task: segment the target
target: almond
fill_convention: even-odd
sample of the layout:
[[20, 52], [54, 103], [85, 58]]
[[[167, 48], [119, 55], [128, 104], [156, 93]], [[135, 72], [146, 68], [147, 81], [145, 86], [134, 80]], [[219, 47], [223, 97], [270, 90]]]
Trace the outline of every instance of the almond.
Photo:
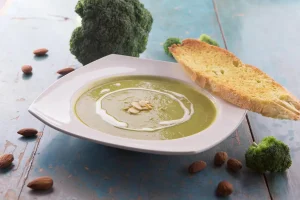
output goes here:
[[32, 72], [32, 67], [29, 65], [25, 65], [23, 66], [22, 66], [21, 70], [22, 70], [24, 74], [31, 74]]
[[218, 185], [216, 192], [218, 196], [220, 196], [224, 197], [228, 196], [233, 192], [233, 188], [232, 184], [227, 181], [221, 181]]
[[192, 174], [195, 173], [202, 171], [205, 167], [206, 169], [206, 162], [202, 161], [197, 161], [193, 163], [189, 166], [188, 171], [190, 171], [188, 172]]
[[66, 67], [68, 68], [64, 68], [57, 71], [57, 73], [61, 75], [65, 75], [75, 70], [75, 69], [71, 67]]
[[242, 167], [242, 164], [239, 160], [231, 158], [227, 161], [227, 167], [231, 170], [235, 172], [239, 171]]
[[48, 51], [48, 49], [44, 48], [39, 48], [41, 49], [37, 49], [32, 52], [37, 56], [41, 56], [45, 55]]
[[17, 132], [17, 133], [25, 137], [30, 137], [34, 136], [39, 132], [35, 129], [31, 128], [24, 128], [20, 130]]
[[228, 158], [228, 156], [226, 152], [217, 152], [214, 158], [214, 163], [216, 166], [220, 166], [224, 164]]
[[137, 102], [132, 102], [131, 104], [134, 108], [138, 110], [142, 110], [143, 109], [139, 103]]
[[0, 169], [3, 169], [9, 167], [12, 163], [14, 159], [13, 155], [11, 154], [3, 154], [5, 155], [1, 155], [0, 158]]
[[149, 105], [149, 101], [141, 100], [138, 102], [140, 106], [145, 107], [148, 103]]
[[129, 113], [132, 114], [139, 114], [137, 113], [141, 112], [133, 107], [130, 107], [128, 110]]
[[45, 177], [40, 177], [36, 179], [35, 179], [28, 183], [27, 187], [28, 187], [34, 190], [47, 190], [51, 188], [52, 188], [53, 184], [53, 180], [52, 178], [48, 176], [43, 176]]

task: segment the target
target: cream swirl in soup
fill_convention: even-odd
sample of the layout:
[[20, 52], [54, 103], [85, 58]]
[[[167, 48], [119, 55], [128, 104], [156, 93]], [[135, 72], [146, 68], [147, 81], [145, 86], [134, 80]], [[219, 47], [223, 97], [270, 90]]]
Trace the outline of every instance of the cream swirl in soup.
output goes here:
[[148, 140], [160, 140], [181, 138], [198, 133], [210, 126], [213, 122], [216, 116], [216, 109], [213, 102], [196, 88], [193, 87], [188, 84], [172, 79], [147, 76], [126, 76], [112, 78], [95, 82], [91, 88], [80, 96], [75, 105], [75, 111], [79, 119], [86, 125], [103, 133], [121, 137]]

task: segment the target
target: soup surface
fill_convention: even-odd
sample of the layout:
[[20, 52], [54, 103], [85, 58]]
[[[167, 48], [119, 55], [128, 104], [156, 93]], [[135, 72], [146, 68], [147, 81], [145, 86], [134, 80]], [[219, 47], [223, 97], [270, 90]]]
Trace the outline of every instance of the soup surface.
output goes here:
[[92, 128], [112, 135], [129, 138], [149, 140], [156, 140], [175, 139], [192, 135], [206, 129], [214, 120], [216, 116], [216, 108], [211, 100], [191, 86], [185, 83], [171, 79], [146, 76], [126, 76], [122, 77], [117, 77], [100, 81], [96, 83], [97, 86], [82, 94], [76, 102], [75, 109], [77, 116], [83, 123]]

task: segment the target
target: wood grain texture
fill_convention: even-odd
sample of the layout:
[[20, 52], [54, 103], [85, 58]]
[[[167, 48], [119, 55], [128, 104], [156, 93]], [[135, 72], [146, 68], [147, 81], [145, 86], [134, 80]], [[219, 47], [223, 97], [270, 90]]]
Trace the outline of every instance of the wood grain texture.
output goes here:
[[[162, 156], [132, 152], [103, 146], [88, 141], [82, 140], [68, 136], [47, 127], [45, 131], [34, 161], [32, 170], [26, 183], [35, 178], [41, 176], [52, 176], [54, 180], [54, 187], [52, 191], [44, 193], [40, 193], [30, 192], [29, 188], [24, 188], [21, 196], [31, 199], [79, 199], [112, 200], [142, 199], [145, 200], [182, 200], [189, 199], [193, 200], [200, 199], [218, 199], [215, 195], [215, 190], [218, 183], [223, 180], [227, 180], [233, 184], [235, 190], [230, 199], [269, 199], [269, 195], [262, 176], [252, 172], [245, 168], [238, 173], [232, 173], [227, 170], [225, 166], [218, 168], [214, 167], [213, 162], [214, 154], [218, 151], [227, 151], [230, 157], [234, 157], [244, 161], [244, 154], [251, 140], [247, 123], [244, 121], [237, 131], [222, 143], [215, 147], [201, 154], [190, 156]], [[207, 168], [195, 175], [190, 175], [187, 173], [189, 165], [198, 160], [204, 160], [207, 164]]]
[[[87, 141], [68, 136], [47, 127], [44, 132], [26, 183], [39, 176], [52, 176], [54, 180], [54, 189], [47, 192], [32, 192], [25, 187], [20, 195], [20, 199], [50, 199], [79, 200], [83, 199], [116, 200], [171, 200], [218, 199], [215, 195], [215, 190], [219, 181], [228, 180], [234, 185], [235, 191], [229, 199], [270, 199], [263, 177], [246, 169], [237, 174], [233, 174], [227, 171], [225, 166], [218, 168], [213, 167], [213, 156], [218, 151], [227, 151], [230, 156], [239, 159], [244, 163], [244, 154], [252, 140], [247, 123], [244, 121], [237, 131], [223, 142], [210, 150], [200, 154], [191, 156], [160, 156], [126, 151], [107, 147]], [[146, 7], [152, 12], [154, 19], [153, 28], [149, 38], [147, 49], [140, 57], [145, 58], [174, 61], [163, 52], [162, 43], [169, 37], [178, 37], [182, 38], [191, 37], [197, 38], [203, 33], [207, 33], [221, 43], [222, 39], [211, 0], [200, 1], [196, 0], [185, 1], [175, 0], [154, 1], [150, 0], [142, 0]], [[66, 31], [49, 39], [49, 43], [55, 41], [61, 36], [61, 46], [52, 45], [49, 52], [54, 51], [61, 51], [61, 56], [48, 56], [53, 59], [69, 64], [75, 62], [72, 58], [68, 58], [69, 52], [66, 45], [70, 36], [70, 30], [63, 24], [59, 24], [52, 29], [64, 28]], [[187, 173], [188, 164], [200, 159], [206, 161], [208, 166], [203, 172], [192, 176]], [[74, 7], [68, 7], [60, 5], [62, 12], [69, 10], [73, 11]], [[41, 71], [48, 70], [54, 73], [57, 65], [53, 60], [54, 67], [50, 69], [41, 69]], [[48, 59], [42, 62], [46, 65], [51, 63]], [[52, 78], [44, 77], [47, 81], [52, 82]], [[43, 1], [47, 5], [50, 1]], [[49, 22], [43, 22], [44, 26]], [[45, 34], [48, 38], [51, 34]], [[69, 20], [74, 21], [75, 17]], [[34, 9], [29, 6], [29, 10]]]
[[[296, 0], [256, 1], [215, 0], [217, 6], [218, 12], [228, 48], [231, 51], [241, 58], [246, 63], [253, 64], [267, 73], [293, 93], [300, 99], [300, 81], [299, 76], [300, 70], [299, 66], [300, 58], [298, 54], [300, 47], [299, 30], [300, 32], [300, 17], [299, 12], [300, 6], [300, 2]], [[300, 165], [300, 137], [298, 133], [300, 130], [300, 122], [285, 121], [269, 119], [250, 112], [249, 117], [255, 140], [259, 141], [264, 137], [272, 135], [289, 145], [291, 151], [293, 163], [292, 167], [285, 173], [267, 174], [268, 182], [273, 199], [286, 199], [293, 200], [299, 199], [300, 193], [300, 176], [298, 172]]]
[[214, 11], [213, 5], [211, 0], [202, 0], [204, 1], [190, 0], [186, 2], [178, 0], [153, 0], [155, 1], [147, 0], [142, 0], [146, 8], [148, 8], [154, 18], [154, 22], [152, 28], [149, 38], [147, 49], [140, 57], [143, 58], [148, 58], [158, 60], [171, 61], [175, 62], [175, 60], [169, 56], [165, 54], [163, 47], [163, 43], [170, 37], [177, 37], [181, 39], [190, 38], [199, 38], [202, 33], [208, 34], [217, 41], [220, 42], [221, 47], [225, 47], [222, 42], [222, 37], [220, 33], [219, 25], [218, 25]]
[[[4, 170], [0, 170], [0, 199], [11, 200], [17, 199], [26, 179], [31, 166], [34, 155], [37, 148], [45, 126], [33, 117], [27, 112], [28, 107], [33, 100], [46, 88], [57, 79], [56, 71], [66, 65], [69, 59], [68, 44], [69, 35], [77, 22], [69, 20], [58, 21], [62, 18], [50, 16], [50, 14], [55, 14], [59, 15], [59, 8], [61, 4], [59, 1], [51, 1], [51, 5], [43, 5], [37, 1], [31, 1], [32, 5], [38, 6], [50, 13], [43, 13], [33, 8], [27, 9], [28, 2], [20, 1], [12, 1], [7, 0], [0, 9], [0, 85], [0, 108], [1, 112], [0, 119], [0, 154], [5, 153], [13, 153], [15, 159], [11, 168]], [[26, 139], [16, 133], [17, 131], [26, 127], [34, 128], [40, 131], [37, 137]], [[33, 50], [41, 47], [46, 47], [50, 49], [49, 56], [45, 57], [37, 58], [33, 56]], [[33, 74], [29, 76], [23, 75], [20, 67], [25, 64], [30, 64], [33, 68]], [[68, 14], [75, 16], [73, 10]], [[74, 7], [74, 2], [68, 6]]]

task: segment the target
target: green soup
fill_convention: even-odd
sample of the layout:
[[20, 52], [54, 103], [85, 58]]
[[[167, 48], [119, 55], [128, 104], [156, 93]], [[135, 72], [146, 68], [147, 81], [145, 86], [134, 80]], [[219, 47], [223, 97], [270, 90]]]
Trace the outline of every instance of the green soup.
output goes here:
[[[156, 140], [175, 139], [192, 135], [205, 129], [212, 124], [216, 116], [216, 109], [212, 101], [188, 84], [175, 80], [171, 79], [146, 76], [126, 76], [107, 79], [96, 83], [97, 86], [82, 94], [77, 101], [75, 107], [75, 111], [78, 117], [83, 123], [92, 128], [112, 135], [129, 138], [149, 140]], [[147, 105], [143, 104], [147, 101]]]

